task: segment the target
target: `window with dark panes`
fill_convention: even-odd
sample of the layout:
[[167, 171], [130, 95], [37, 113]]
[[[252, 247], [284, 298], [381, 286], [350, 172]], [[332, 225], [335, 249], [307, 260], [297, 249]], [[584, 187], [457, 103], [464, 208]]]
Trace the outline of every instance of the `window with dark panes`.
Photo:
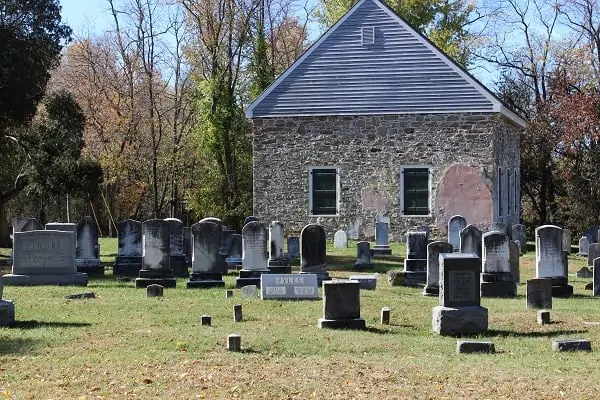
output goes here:
[[310, 178], [312, 183], [311, 188], [311, 209], [310, 211], [312, 215], [333, 215], [337, 214], [337, 206], [338, 202], [337, 195], [337, 168], [315, 168], [311, 170], [311, 176]]
[[402, 172], [403, 176], [403, 209], [402, 213], [405, 215], [429, 215], [429, 200], [430, 196], [429, 187], [429, 169], [424, 167], [416, 168], [407, 168], [405, 167]]

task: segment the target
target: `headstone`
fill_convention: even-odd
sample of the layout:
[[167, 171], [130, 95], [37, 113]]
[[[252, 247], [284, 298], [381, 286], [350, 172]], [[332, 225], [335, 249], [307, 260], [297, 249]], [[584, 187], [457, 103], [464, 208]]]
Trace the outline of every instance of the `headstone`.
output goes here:
[[586, 279], [588, 278], [592, 278], [593, 276], [592, 270], [589, 270], [591, 269], [587, 267], [583, 267], [578, 271], [576, 273], [576, 277], [578, 278], [582, 278]]
[[62, 223], [55, 222], [51, 223], [47, 223], [45, 226], [45, 230], [65, 231], [72, 232], [77, 232], [77, 225], [74, 223]]
[[318, 290], [317, 275], [313, 274], [263, 274], [261, 277], [261, 299], [291, 299], [295, 300], [310, 299], [318, 299], [319, 295]]
[[240, 352], [241, 350], [241, 336], [238, 334], [229, 334], [227, 338], [227, 349], [230, 351]]
[[592, 267], [593, 263], [593, 260], [599, 257], [600, 257], [600, 243], [590, 243], [588, 247], [587, 265]]
[[13, 325], [15, 322], [15, 309], [14, 304], [11, 300], [7, 300], [3, 299], [3, 288], [4, 284], [3, 279], [0, 275], [0, 327], [3, 327]]
[[240, 269], [242, 265], [242, 235], [238, 234], [231, 234], [231, 240], [227, 256], [225, 259], [226, 264], [228, 269]]
[[300, 259], [301, 257], [300, 273], [313, 273], [317, 275], [318, 281], [319, 283], [330, 278], [326, 268], [326, 235], [324, 230], [320, 225], [314, 224], [309, 224], [302, 229], [300, 239]]
[[258, 295], [258, 287], [255, 285], [246, 285], [248, 286], [243, 286], [240, 290], [241, 293], [243, 297], [248, 298], [256, 298]]
[[454, 248], [452, 244], [442, 241], [435, 241], [427, 245], [427, 276], [426, 285], [423, 292], [423, 295], [428, 296], [439, 296], [439, 255], [445, 253], [450, 253], [454, 252]]
[[243, 319], [243, 313], [242, 306], [241, 304], [237, 304], [235, 305], [234, 306], [234, 321], [237, 322], [241, 322]]
[[524, 254], [526, 251], [526, 233], [525, 226], [522, 224], [516, 224], [511, 227], [511, 237], [513, 241], [518, 241], [519, 243], [520, 254]]
[[405, 286], [420, 286], [426, 283], [427, 253], [427, 237], [426, 232], [418, 231], [409, 231], [406, 233], [407, 251], [407, 255], [404, 261], [404, 281]]
[[183, 249], [183, 225], [182, 221], [176, 218], [166, 218], [165, 220], [168, 224], [170, 240], [169, 255], [169, 264], [174, 277], [188, 277], [189, 272], [188, 267], [185, 261], [185, 257]]
[[127, 219], [118, 223], [118, 248], [117, 255], [113, 269], [113, 275], [120, 276], [129, 276], [131, 277], [138, 276], [139, 271], [142, 267], [142, 226], [141, 222], [135, 220]]
[[[236, 232], [233, 230], [223, 228], [221, 232], [221, 241], [220, 246], [219, 253], [226, 263], [227, 268], [231, 268], [227, 260], [229, 256], [229, 252], [232, 245], [233, 240], [233, 236]], [[241, 235], [239, 241], [239, 261], [240, 262], [236, 263], [241, 265]], [[235, 268], [235, 266], [232, 267]]]
[[589, 340], [579, 339], [572, 339], [568, 340], [552, 340], [552, 347], [553, 351], [557, 352], [574, 351], [591, 351], [591, 344]]
[[588, 254], [589, 241], [587, 237], [588, 236], [583, 236], [579, 239], [579, 242], [578, 247], [579, 247], [578, 254], [582, 256], [587, 256]]
[[164, 289], [165, 288], [161, 285], [157, 284], [151, 284], [146, 287], [146, 288], [147, 297], [163, 297]]
[[372, 262], [371, 255], [370, 243], [365, 241], [360, 241], [362, 242], [357, 243], [357, 258], [355, 264], [355, 268], [359, 270], [366, 269], [370, 269], [374, 267]]
[[96, 224], [92, 218], [87, 216], [81, 220], [77, 226], [77, 232], [76, 236], [77, 240], [76, 253], [76, 264], [78, 272], [86, 273], [90, 276], [104, 276], [104, 266], [100, 265], [99, 252], [98, 230]]
[[242, 234], [242, 268], [236, 282], [238, 288], [249, 285], [260, 286], [260, 276], [264, 273], [269, 273], [268, 266], [268, 261], [267, 246], [268, 236], [266, 227], [260, 222], [253, 221], [248, 223], [243, 227]]
[[446, 253], [439, 256], [440, 280], [439, 306], [434, 307], [432, 313], [432, 328], [434, 332], [444, 335], [475, 334], [487, 331], [488, 325], [488, 312], [486, 308], [480, 306], [480, 296], [479, 279], [481, 264], [479, 257], [472, 253]]
[[530, 309], [552, 309], [552, 279], [548, 278], [537, 278], [535, 279], [526, 280], [526, 307]]
[[297, 237], [292, 236], [287, 238], [287, 239], [288, 258], [291, 260], [300, 258], [300, 241], [298, 237]]
[[594, 261], [594, 267], [592, 272], [593, 274], [592, 280], [593, 285], [592, 286], [593, 296], [598, 297], [596, 296], [600, 296], [600, 258], [596, 258]]
[[12, 219], [12, 231], [13, 235], [18, 232], [22, 232], [24, 226], [33, 218], [25, 217], [16, 217]]
[[588, 230], [584, 232], [582, 236], [586, 236], [588, 240], [588, 243], [597, 243], [598, 241], [598, 234], [600, 231], [600, 227], [598, 226], [593, 226], [588, 229]]
[[467, 221], [463, 216], [459, 215], [454, 215], [449, 219], [448, 224], [448, 241], [452, 246], [455, 252], [458, 252], [460, 247], [460, 231], [467, 226]]
[[36, 230], [44, 230], [44, 226], [37, 221], [36, 219], [32, 218], [31, 218], [21, 227], [21, 232], [26, 232]]
[[355, 281], [359, 282], [359, 287], [360, 289], [369, 290], [374, 290], [376, 289], [377, 277], [376, 275], [350, 275], [349, 280]]
[[349, 329], [365, 329], [366, 325], [365, 320], [360, 317], [360, 290], [358, 281], [344, 280], [336, 280], [332, 281], [323, 281], [323, 288], [324, 317], [318, 320], [318, 328]]
[[373, 250], [373, 255], [391, 255], [392, 251], [389, 245], [389, 224], [386, 222], [377, 222], [375, 225], [375, 239], [376, 243]]
[[517, 242], [511, 240], [509, 243], [509, 257], [510, 271], [512, 275], [513, 279], [515, 283], [520, 283], [520, 251], [519, 246]]
[[507, 234], [507, 227], [505, 223], [503, 222], [495, 221], [497, 222], [492, 222], [492, 223], [489, 228], [488, 232], [500, 232], [506, 234]]
[[151, 219], [142, 222], [142, 234], [143, 264], [142, 268], [139, 272], [139, 277], [135, 279], [136, 288], [144, 288], [152, 284], [157, 284], [167, 288], [171, 288], [176, 287], [176, 281], [173, 277], [173, 273], [170, 267], [170, 229], [168, 221], [160, 219]]
[[186, 284], [186, 288], [203, 288], [224, 287], [225, 283], [222, 276], [227, 270], [224, 259], [219, 253], [221, 242], [221, 225], [210, 221], [203, 220], [191, 226], [192, 252], [192, 271]]
[[513, 279], [510, 268], [510, 255], [509, 244], [510, 240], [506, 234], [499, 231], [491, 231], [483, 234], [483, 253], [481, 279], [481, 297], [516, 297], [516, 285]]
[[348, 246], [348, 240], [346, 232], [343, 230], [339, 230], [335, 232], [334, 239], [334, 248], [347, 248]]
[[248, 216], [244, 221], [244, 227], [247, 224], [251, 222], [258, 222], [260, 221], [258, 217], [254, 216]]
[[482, 232], [476, 226], [472, 225], [467, 225], [460, 233], [460, 253], [471, 253], [475, 254], [479, 257], [482, 257]]
[[32, 231], [15, 233], [13, 249], [14, 249], [13, 258], [12, 274], [3, 275], [5, 285], [29, 286], [34, 285], [68, 285], [87, 286], [88, 276], [84, 273], [78, 273], [75, 263], [76, 241], [74, 231], [36, 230]]
[[268, 265], [271, 273], [283, 274], [287, 274], [291, 273], [291, 267], [289, 261], [284, 252], [284, 227], [282, 223], [278, 221], [272, 221], [269, 226], [269, 256]]
[[563, 228], [562, 244], [563, 250], [569, 254], [571, 253], [571, 248], [572, 234], [570, 230], [568, 229]]
[[535, 229], [536, 247], [536, 278], [552, 278], [552, 292], [553, 296], [569, 297], [573, 292], [573, 287], [568, 285], [567, 264], [567, 258], [562, 249], [562, 228], [551, 225], [544, 225]]
[[190, 268], [192, 264], [192, 254], [193, 250], [192, 235], [191, 227], [183, 227], [183, 249], [185, 260], [186, 268]]

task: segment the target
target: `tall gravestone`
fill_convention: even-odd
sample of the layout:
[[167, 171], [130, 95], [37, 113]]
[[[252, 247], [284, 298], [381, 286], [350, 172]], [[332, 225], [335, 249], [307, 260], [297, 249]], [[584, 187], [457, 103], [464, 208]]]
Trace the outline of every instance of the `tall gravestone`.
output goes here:
[[37, 285], [66, 285], [87, 286], [88, 280], [87, 273], [78, 273], [75, 262], [76, 244], [75, 231], [35, 230], [33, 231], [15, 233], [12, 273], [3, 276], [5, 284], [10, 285], [28, 286]]
[[593, 281], [592, 285], [593, 295], [594, 297], [600, 296], [600, 258], [596, 258], [594, 261], [593, 276], [592, 274]]
[[496, 221], [490, 225], [488, 232], [500, 232], [506, 234], [507, 234], [507, 227], [505, 223], [504, 222]]
[[4, 286], [3, 279], [0, 275], [0, 327], [9, 326], [15, 324], [15, 309], [14, 305], [12, 301], [3, 299], [3, 290]]
[[192, 236], [192, 232], [191, 227], [183, 227], [183, 251], [185, 259], [186, 268], [190, 268], [192, 264], [192, 255], [193, 249]]
[[472, 253], [482, 257], [482, 232], [475, 225], [469, 225], [460, 232], [460, 253]]
[[238, 288], [249, 285], [253, 285], [260, 286], [260, 278], [263, 273], [269, 273], [268, 266], [268, 261], [267, 246], [268, 236], [266, 227], [262, 223], [255, 221], [251, 221], [244, 226], [242, 232], [242, 268], [236, 282]]
[[448, 228], [447, 226], [448, 234], [448, 242], [452, 245], [455, 252], [458, 252], [460, 247], [460, 234], [461, 230], [467, 226], [467, 221], [463, 216], [459, 215], [453, 215], [448, 221]]
[[434, 307], [432, 311], [432, 328], [434, 332], [444, 335], [478, 334], [488, 330], [488, 310], [480, 305], [480, 287], [479, 283], [481, 262], [478, 256], [472, 253], [448, 253], [439, 255], [440, 271], [439, 306]]
[[509, 244], [509, 257], [510, 271], [512, 275], [513, 279], [516, 284], [520, 283], [520, 251], [518, 243], [510, 239]]
[[128, 219], [118, 222], [118, 246], [117, 255], [113, 269], [113, 275], [132, 277], [138, 276], [139, 271], [142, 267], [142, 223], [139, 221]]
[[185, 261], [185, 257], [183, 249], [183, 225], [182, 221], [176, 218], [167, 218], [164, 220], [168, 223], [170, 240], [169, 241], [170, 245], [169, 254], [169, 264], [174, 277], [187, 277], [189, 273], [188, 268]]
[[225, 261], [219, 253], [221, 242], [221, 225], [210, 221], [201, 221], [191, 226], [192, 235], [192, 271], [187, 282], [187, 288], [200, 288], [223, 287], [225, 284], [221, 276], [227, 271]]
[[284, 227], [282, 223], [278, 221], [272, 221], [269, 226], [269, 255], [268, 266], [271, 273], [282, 274], [291, 274], [291, 267], [289, 261], [284, 252]]
[[242, 234], [231, 234], [231, 240], [228, 251], [225, 261], [228, 269], [233, 269], [238, 270], [242, 268]]
[[161, 219], [153, 219], [142, 222], [143, 267], [139, 272], [139, 277], [135, 280], [136, 288], [145, 288], [150, 285], [157, 284], [167, 288], [172, 288], [176, 287], [176, 281], [173, 277], [173, 272], [170, 266], [170, 255], [171, 251], [170, 240], [171, 237], [170, 232], [169, 222]]
[[314, 224], [309, 224], [302, 229], [300, 239], [300, 259], [301, 257], [300, 273], [313, 273], [317, 275], [319, 284], [323, 281], [329, 279], [329, 273], [327, 272], [326, 259], [326, 235], [324, 230], [320, 225]]
[[359, 270], [373, 268], [373, 265], [371, 255], [370, 243], [365, 241], [360, 241], [362, 242], [357, 243], [357, 258], [355, 264], [355, 268]]
[[516, 297], [516, 285], [510, 269], [510, 251], [509, 244], [510, 240], [506, 234], [499, 231], [493, 231], [483, 234], [483, 253], [481, 279], [481, 297]]
[[347, 248], [348, 246], [348, 240], [346, 232], [343, 230], [339, 230], [335, 232], [334, 237], [334, 248]]
[[290, 260], [297, 259], [300, 257], [300, 241], [299, 237], [291, 236], [287, 238], [287, 247], [288, 251], [287, 255]]
[[520, 244], [519, 245], [520, 254], [524, 254], [526, 251], [526, 232], [525, 225], [521, 224], [516, 224], [511, 227], [511, 240], [516, 241]]
[[588, 245], [587, 265], [589, 266], [593, 266], [593, 260], [599, 257], [600, 257], [600, 243], [592, 243]]
[[347, 329], [365, 329], [366, 325], [365, 320], [360, 317], [360, 285], [358, 281], [348, 280], [336, 280], [323, 282], [323, 303], [324, 317], [318, 320], [318, 328]]
[[426, 283], [427, 254], [427, 236], [426, 232], [420, 231], [409, 231], [406, 233], [407, 247], [407, 255], [404, 261], [404, 269], [402, 273], [404, 276], [404, 284], [407, 286], [419, 286]]
[[572, 253], [571, 252], [571, 247], [572, 235], [571, 230], [563, 228], [562, 244], [563, 250], [564, 251], [568, 254]]
[[427, 274], [426, 285], [423, 292], [423, 295], [428, 296], [439, 296], [439, 255], [442, 254], [454, 252], [454, 246], [448, 242], [440, 241], [435, 241], [427, 245]]
[[573, 291], [573, 287], [568, 284], [568, 268], [566, 255], [562, 252], [562, 231], [561, 227], [550, 225], [539, 226], [535, 231], [536, 249], [536, 278], [552, 278], [552, 295], [556, 297], [568, 297], [572, 295]]
[[[235, 234], [235, 230], [227, 229], [222, 226], [221, 235], [221, 239], [219, 253], [223, 259], [226, 263], [227, 268], [229, 268], [229, 263], [227, 263], [227, 259], [229, 252], [229, 250], [232, 244], [232, 235]], [[240, 259], [241, 257], [241, 239], [240, 241]], [[241, 264], [241, 258], [240, 261]]]
[[375, 240], [376, 242], [373, 251], [373, 255], [391, 255], [392, 251], [389, 245], [389, 224], [386, 222], [377, 222], [375, 225]]
[[578, 254], [582, 256], [588, 256], [589, 240], [587, 236], [582, 236], [579, 240], [578, 246], [579, 250], [578, 249]]
[[78, 272], [86, 273], [90, 276], [104, 276], [104, 266], [101, 265], [99, 257], [99, 250], [98, 229], [92, 217], [86, 216], [77, 225], [77, 236], [76, 259], [76, 264]]

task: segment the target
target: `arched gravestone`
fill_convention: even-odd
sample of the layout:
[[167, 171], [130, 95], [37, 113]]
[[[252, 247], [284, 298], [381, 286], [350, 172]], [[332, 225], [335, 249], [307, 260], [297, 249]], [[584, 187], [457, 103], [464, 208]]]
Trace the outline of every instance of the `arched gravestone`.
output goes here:
[[291, 273], [291, 266], [289, 265], [289, 261], [284, 252], [284, 225], [279, 221], [272, 221], [269, 225], [269, 256], [268, 265], [271, 273], [283, 274], [287, 274]]
[[460, 231], [467, 226], [467, 220], [463, 216], [459, 215], [454, 215], [449, 219], [448, 224], [448, 242], [453, 246], [453, 251], [458, 252], [460, 245]]
[[128, 219], [118, 222], [118, 248], [117, 255], [113, 269], [113, 275], [120, 276], [130, 276], [128, 277], [138, 276], [140, 270], [142, 266], [142, 223], [139, 221]]
[[568, 284], [568, 272], [567, 256], [562, 250], [562, 231], [561, 227], [550, 225], [539, 226], [535, 231], [536, 249], [536, 278], [552, 278], [552, 295], [556, 297], [568, 297], [572, 295], [573, 291], [573, 287]]
[[92, 217], [86, 216], [77, 225], [77, 236], [76, 263], [78, 272], [86, 273], [90, 276], [104, 276], [104, 268], [100, 263], [99, 252], [98, 229]]
[[143, 266], [139, 273], [139, 277], [135, 280], [136, 288], [145, 288], [149, 285], [156, 284], [169, 288], [176, 287], [176, 281], [173, 277], [173, 273], [170, 267], [170, 254], [171, 250], [170, 241], [171, 236], [170, 231], [169, 222], [161, 219], [153, 219], [142, 222], [143, 248]]
[[221, 242], [221, 225], [211, 221], [205, 221], [203, 220], [191, 226], [192, 238], [192, 270], [187, 284], [187, 288], [200, 288], [223, 287], [225, 283], [222, 278], [222, 274], [227, 271], [224, 260], [219, 253]]
[[317, 274], [317, 277], [319, 284], [324, 280], [329, 280], [329, 275], [326, 268], [326, 235], [322, 226], [315, 224], [309, 224], [302, 229], [300, 237], [300, 259], [301, 257], [300, 273], [310, 273]]
[[469, 225], [460, 232], [460, 253], [473, 253], [482, 258], [482, 232], [475, 225]]
[[245, 218], [244, 222], [244, 226], [251, 222], [259, 222], [259, 218], [254, 216], [249, 216]]
[[260, 276], [264, 273], [269, 273], [268, 266], [268, 260], [267, 245], [268, 237], [267, 230], [264, 224], [256, 221], [252, 221], [245, 225], [242, 230], [242, 266], [239, 277], [236, 281], [236, 286], [239, 288], [249, 285], [253, 285], [260, 286]]
[[170, 261], [169, 261], [171, 270], [173, 271], [173, 275], [177, 277], [187, 277], [189, 273], [187, 265], [185, 262], [184, 247], [183, 243], [184, 239], [183, 234], [183, 222], [176, 218], [166, 218], [169, 227], [170, 245], [169, 255]]
[[526, 227], [522, 224], [516, 224], [511, 227], [511, 237], [513, 241], [518, 241], [520, 254], [524, 254], [527, 250], [526, 237]]
[[481, 281], [481, 297], [516, 297], [516, 285], [510, 269], [510, 249], [509, 245], [510, 239], [506, 234], [499, 231], [493, 231], [483, 234], [482, 238], [483, 242], [482, 252], [483, 250]]
[[242, 235], [233, 233], [230, 241], [225, 259], [226, 264], [228, 269], [241, 269], [242, 263]]

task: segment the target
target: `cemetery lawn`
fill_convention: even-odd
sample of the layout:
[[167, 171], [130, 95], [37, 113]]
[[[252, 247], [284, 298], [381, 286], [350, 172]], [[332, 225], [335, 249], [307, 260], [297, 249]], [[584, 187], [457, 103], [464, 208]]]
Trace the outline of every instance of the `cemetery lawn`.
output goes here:
[[[367, 331], [342, 331], [317, 329], [317, 321], [322, 315], [322, 301], [265, 301], [243, 298], [237, 289], [233, 298], [225, 299], [224, 289], [186, 290], [185, 279], [178, 279], [176, 289], [166, 289], [164, 298], [146, 298], [144, 289], [134, 289], [134, 282], [117, 282], [108, 268], [116, 252], [115, 239], [101, 239], [101, 248], [107, 274], [103, 279], [90, 278], [88, 289], [73, 287], [5, 287], [4, 298], [15, 301], [17, 324], [13, 327], [0, 329], [0, 399], [191, 399], [195, 398], [218, 399], [388, 399], [504, 399], [593, 399], [600, 391], [597, 350], [600, 346], [600, 326], [585, 325], [584, 321], [600, 321], [600, 301], [582, 288], [592, 279], [576, 279], [574, 273], [587, 262], [579, 256], [570, 256], [570, 283], [574, 286], [575, 296], [570, 299], [553, 299], [552, 324], [540, 327], [536, 322], [536, 311], [525, 309], [525, 280], [534, 276], [535, 253], [531, 251], [521, 258], [521, 282], [516, 299], [482, 299], [482, 305], [489, 309], [489, 332], [473, 339], [493, 341], [497, 354], [457, 355], [456, 338], [439, 336], [431, 331], [431, 312], [438, 299], [422, 296], [422, 289], [389, 286], [384, 272], [390, 269], [400, 269], [405, 250], [404, 245], [392, 244], [394, 256], [376, 259], [376, 271], [381, 273], [376, 291], [361, 291], [361, 313], [367, 324]], [[355, 256], [355, 242], [347, 249], [327, 249], [331, 277], [342, 278], [351, 275]], [[594, 352], [554, 353], [551, 348], [552, 338], [582, 338], [591, 340]], [[243, 352], [233, 353], [226, 350], [226, 336], [231, 333], [241, 333]], [[96, 299], [68, 300], [62, 296], [88, 290], [96, 293]], [[381, 325], [378, 319], [383, 306], [391, 307], [391, 325]], [[233, 323], [233, 304], [243, 304], [244, 322]], [[200, 326], [201, 314], [212, 315], [212, 327]], [[235, 274], [225, 277], [229, 289], [235, 287]]]

